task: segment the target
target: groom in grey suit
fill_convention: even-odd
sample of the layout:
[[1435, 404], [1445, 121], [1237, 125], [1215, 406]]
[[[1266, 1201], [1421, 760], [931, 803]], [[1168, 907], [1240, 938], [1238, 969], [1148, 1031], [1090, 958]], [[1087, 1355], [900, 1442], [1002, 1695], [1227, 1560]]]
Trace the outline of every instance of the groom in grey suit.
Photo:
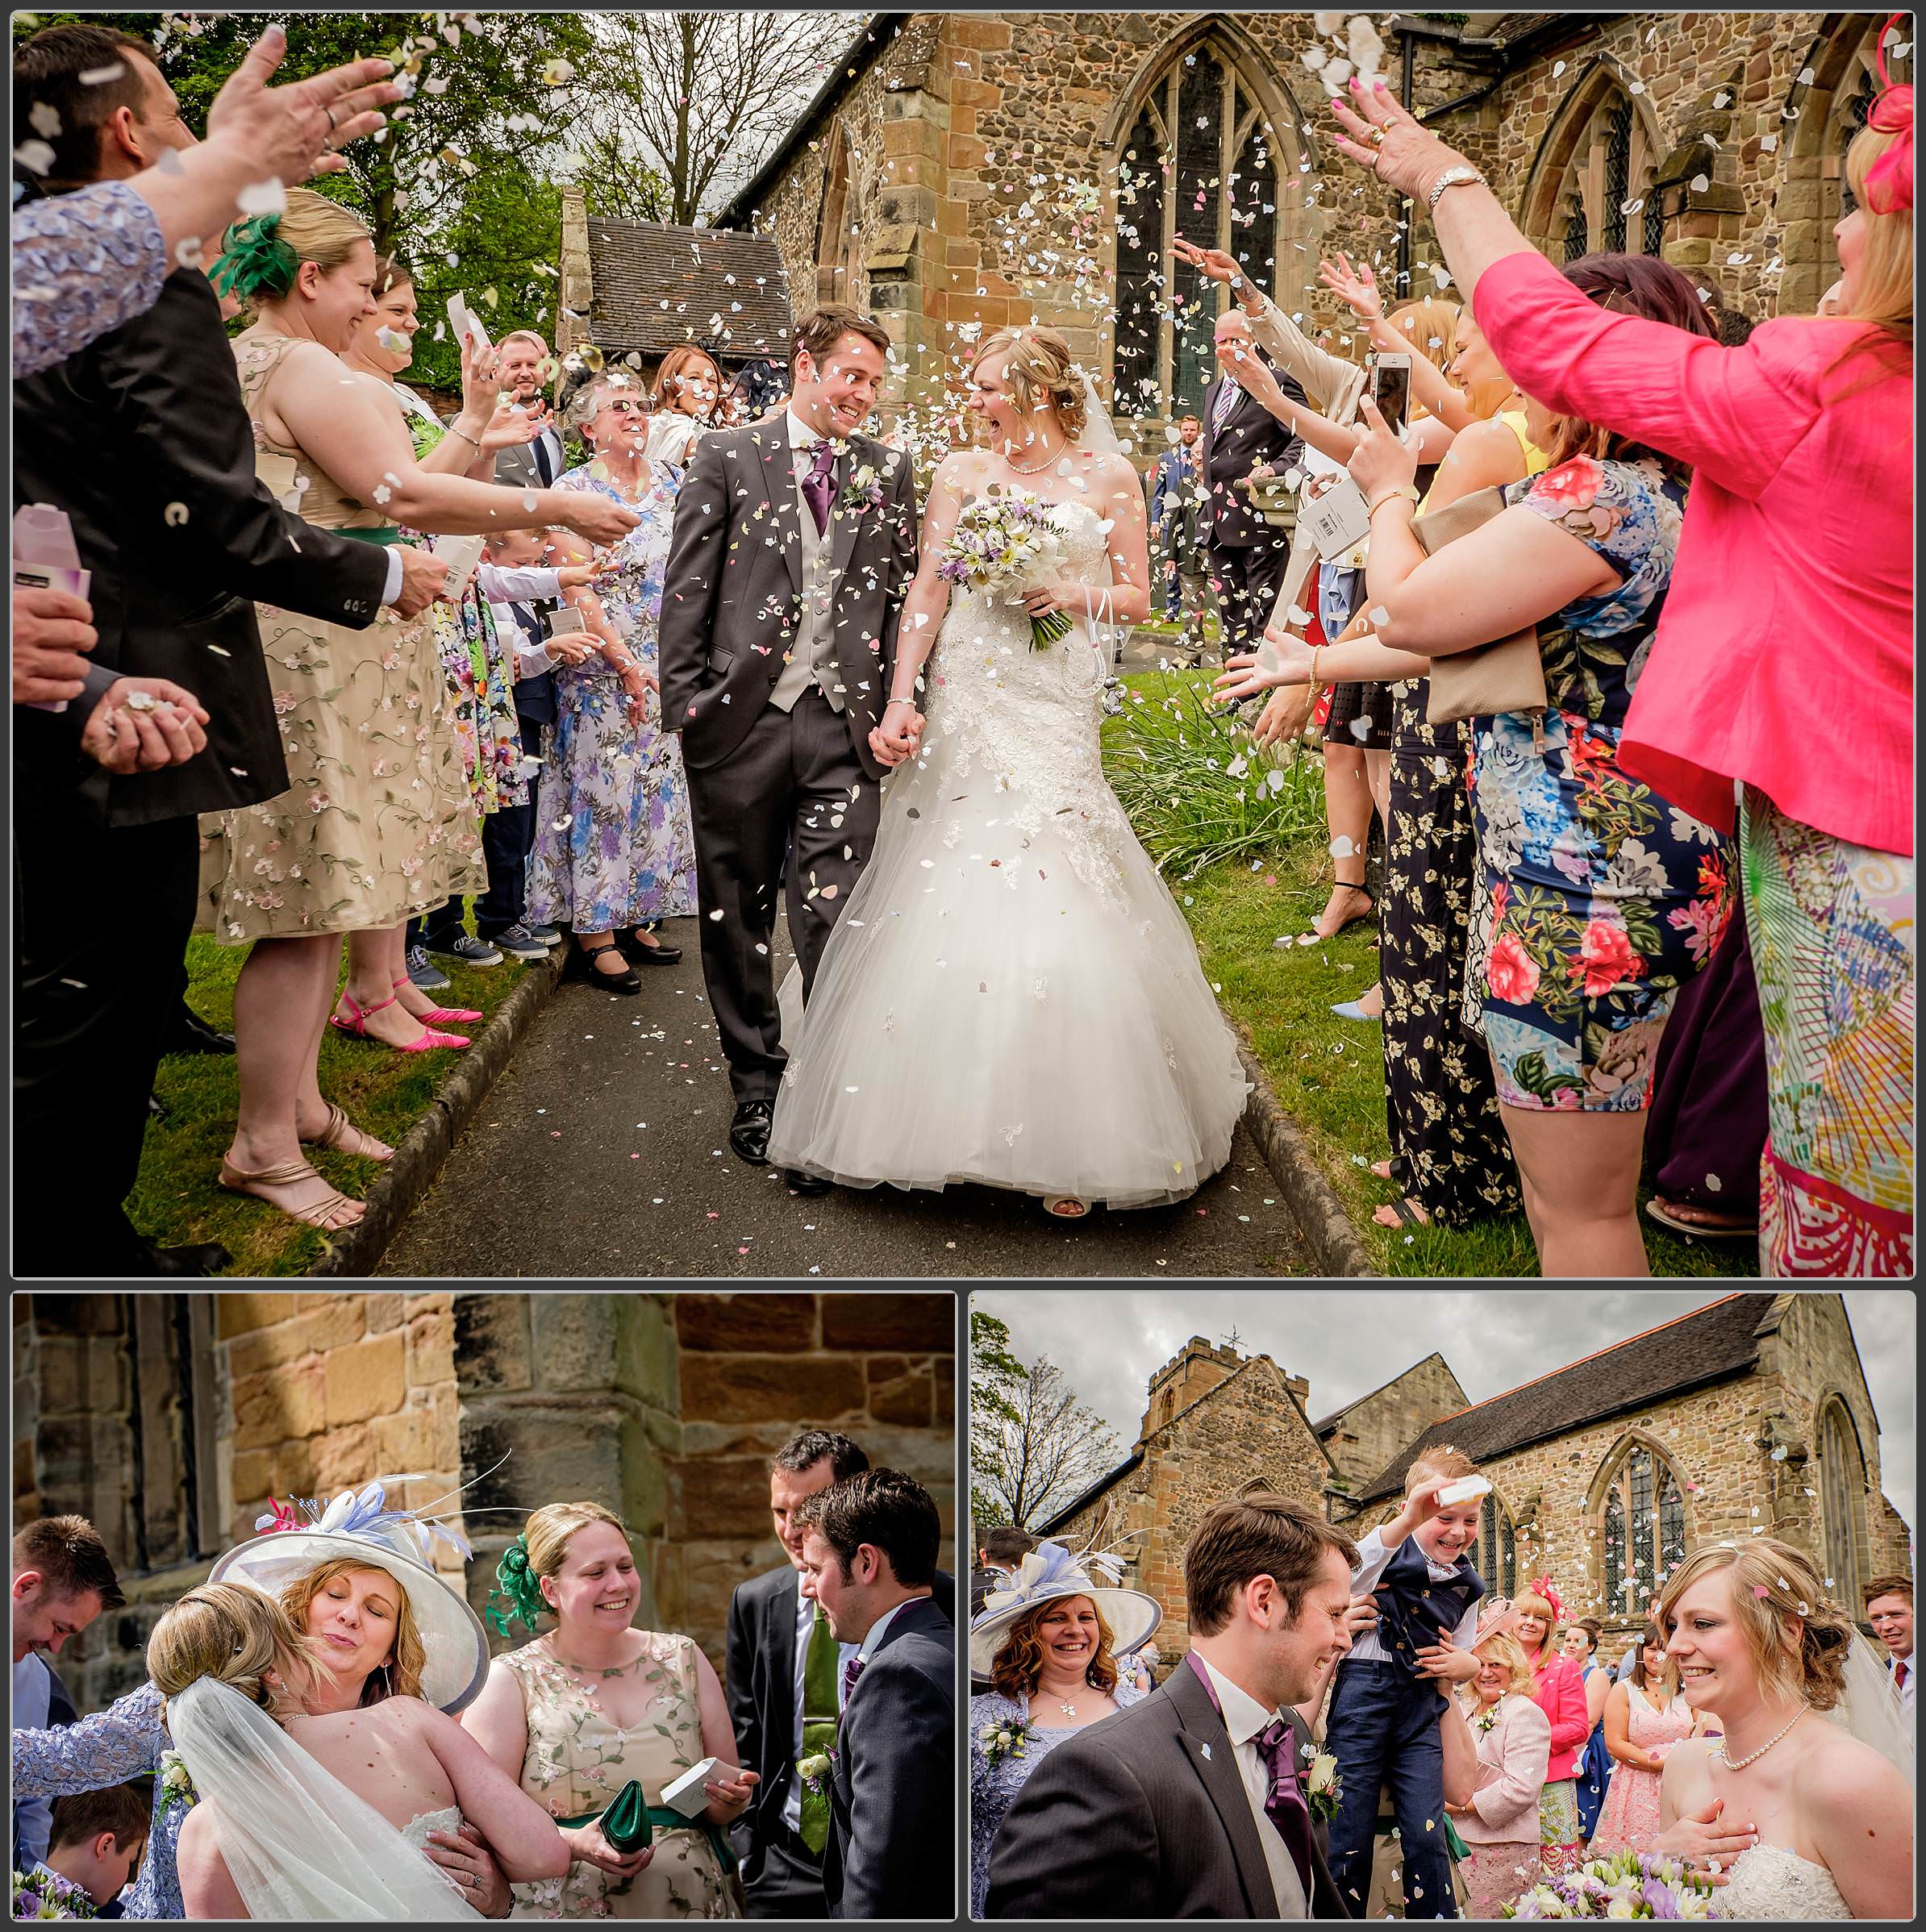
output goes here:
[[[679, 733], [691, 802], [705, 979], [736, 1101], [729, 1140], [745, 1163], [765, 1164], [773, 1106], [785, 1064], [770, 951], [786, 851], [788, 921], [807, 997], [824, 945], [869, 858], [879, 821], [881, 777], [893, 758], [872, 744], [885, 709], [901, 607], [916, 567], [917, 505], [907, 457], [856, 432], [873, 407], [886, 370], [889, 337], [876, 322], [848, 308], [814, 310], [795, 330], [788, 408], [757, 423], [698, 441], [677, 502], [658, 634], [664, 729]], [[790, 1177], [809, 1192], [829, 1185]]]
[[1355, 1547], [1348, 1537], [1296, 1500], [1259, 1493], [1216, 1505], [1197, 1527], [1185, 1555], [1185, 1589], [1192, 1649], [1144, 1701], [1067, 1737], [1037, 1763], [1004, 1819], [992, 1849], [986, 1915], [1014, 1919], [1349, 1917], [1332, 1884], [1303, 1790], [1309, 1733], [1294, 1705], [1309, 1701], [1350, 1641], [1346, 1622]]

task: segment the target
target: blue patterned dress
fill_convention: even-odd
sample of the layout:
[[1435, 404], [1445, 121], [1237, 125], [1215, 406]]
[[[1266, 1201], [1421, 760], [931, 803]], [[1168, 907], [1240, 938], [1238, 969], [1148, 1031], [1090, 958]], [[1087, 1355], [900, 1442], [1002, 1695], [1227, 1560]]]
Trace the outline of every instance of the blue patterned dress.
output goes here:
[[[661, 730], [659, 701], [652, 694], [644, 723], [632, 724], [618, 674], [602, 657], [556, 670], [557, 714], [527, 889], [528, 916], [586, 932], [605, 931], [696, 911], [694, 841], [687, 785], [677, 738]], [[632, 504], [593, 464], [565, 473], [556, 488], [597, 491], [638, 511], [642, 521], [614, 548], [612, 568], [591, 585], [620, 635], [645, 669], [657, 670], [658, 622], [678, 474], [665, 464], [652, 464], [648, 487]]]
[[[982, 1737], [992, 1726], [1005, 1722], [1020, 1727], [1028, 1724], [1028, 1705], [991, 1692], [972, 1697], [969, 1702], [970, 1796], [970, 1917], [984, 1916], [990, 1856], [995, 1834], [1030, 1773], [1056, 1744], [1090, 1727], [1039, 1728], [1029, 1731], [1021, 1759], [1005, 1755], [992, 1764], [986, 1755]], [[1131, 1707], [1150, 1693], [1138, 1691], [1124, 1674], [1132, 1660], [1119, 1658], [1119, 1678], [1111, 1697], [1119, 1709]]]
[[1576, 600], [1540, 627], [1549, 702], [1540, 727], [1531, 714], [1514, 712], [1476, 720], [1472, 783], [1488, 935], [1467, 994], [1479, 998], [1502, 1101], [1521, 1109], [1640, 1111], [1649, 1101], [1659, 1038], [1679, 987], [1707, 963], [1723, 931], [1736, 889], [1732, 843], [1621, 771], [1617, 747], [1637, 679], [1651, 649], [1682, 524], [1686, 486], [1653, 459], [1629, 462], [1581, 456], [1507, 491], [1509, 497], [1587, 543], [1623, 573], [1624, 582], [1603, 594]]
[[[148, 1681], [116, 1701], [108, 1710], [80, 1720], [70, 1726], [12, 1732], [11, 1770], [14, 1797], [59, 1797], [100, 1789], [155, 1773], [170, 1742], [161, 1718], [161, 1693]], [[169, 1800], [156, 1777], [151, 1832], [136, 1880], [122, 1897], [123, 1915], [127, 1919], [181, 1919], [184, 1915], [177, 1872], [177, 1840], [190, 1805]]]

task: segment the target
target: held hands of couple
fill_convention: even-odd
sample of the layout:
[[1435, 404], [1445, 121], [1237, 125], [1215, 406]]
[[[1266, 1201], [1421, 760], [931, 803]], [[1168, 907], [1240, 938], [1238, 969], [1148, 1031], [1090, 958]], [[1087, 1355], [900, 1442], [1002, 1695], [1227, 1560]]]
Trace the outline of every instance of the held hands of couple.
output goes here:
[[869, 732], [869, 741], [873, 753], [879, 763], [891, 768], [916, 755], [926, 720], [909, 699], [894, 698], [888, 702], [878, 725]]

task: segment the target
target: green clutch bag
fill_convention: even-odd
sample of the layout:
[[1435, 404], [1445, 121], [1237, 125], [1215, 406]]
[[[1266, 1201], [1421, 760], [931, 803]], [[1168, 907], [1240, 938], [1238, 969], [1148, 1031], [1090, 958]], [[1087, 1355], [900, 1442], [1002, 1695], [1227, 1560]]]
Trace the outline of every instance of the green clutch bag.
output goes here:
[[615, 1851], [627, 1856], [652, 1843], [653, 1829], [641, 1783], [632, 1780], [623, 1787], [598, 1820], [604, 1835]]

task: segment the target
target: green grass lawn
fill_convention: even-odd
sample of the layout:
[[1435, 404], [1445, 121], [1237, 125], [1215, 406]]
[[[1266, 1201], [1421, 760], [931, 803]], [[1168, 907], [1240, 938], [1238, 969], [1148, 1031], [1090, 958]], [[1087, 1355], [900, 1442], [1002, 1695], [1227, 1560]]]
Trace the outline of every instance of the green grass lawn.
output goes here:
[[[148, 1125], [139, 1179], [127, 1208], [137, 1228], [161, 1246], [219, 1242], [234, 1255], [233, 1275], [299, 1275], [314, 1265], [328, 1245], [324, 1233], [296, 1223], [261, 1201], [227, 1193], [218, 1186], [219, 1164], [231, 1139], [237, 1101], [236, 1063], [231, 1056], [172, 1056], [161, 1061], [155, 1089], [169, 1117]], [[319, 1050], [319, 1081], [323, 1094], [345, 1108], [356, 1125], [398, 1147], [461, 1057], [452, 1051], [409, 1056], [349, 1038], [329, 1029]], [[188, 949], [189, 1002], [203, 1018], [223, 1031], [231, 1031], [232, 987], [246, 952], [196, 935]], [[454, 984], [436, 997], [444, 1005], [480, 1010], [490, 1018], [527, 969], [506, 955], [500, 966], [487, 968], [443, 965]], [[376, 1162], [311, 1148], [308, 1156], [332, 1184], [356, 1199], [365, 1194], [381, 1170]], [[473, 1039], [486, 1021], [453, 1029]]]
[[[1377, 975], [1377, 922], [1354, 925], [1334, 941], [1310, 947], [1275, 945], [1308, 929], [1327, 899], [1332, 876], [1322, 818], [1321, 761], [1315, 752], [1286, 754], [1276, 785], [1256, 756], [1236, 781], [1225, 780], [1240, 743], [1221, 721], [1215, 739], [1194, 696], [1205, 679], [1182, 672], [1127, 677], [1126, 690], [1144, 697], [1107, 725], [1107, 763], [1136, 823], [1190, 920], [1207, 972], [1228, 1014], [1244, 1029], [1286, 1112], [1295, 1120], [1377, 1266], [1388, 1276], [1529, 1276], [1537, 1268], [1528, 1226], [1522, 1214], [1462, 1230], [1378, 1227], [1371, 1210], [1395, 1199], [1395, 1188], [1368, 1172], [1369, 1163], [1388, 1157], [1382, 1031], [1334, 1016], [1332, 1004], [1357, 997]], [[1653, 1275], [1673, 1277], [1757, 1275], [1756, 1248], [1748, 1243], [1687, 1243], [1640, 1218]], [[1205, 824], [1228, 820], [1246, 843], [1232, 856], [1220, 854]], [[1179, 789], [1182, 760], [1193, 769], [1191, 784]], [[1235, 787], [1243, 796], [1234, 813], [1225, 796]], [[1144, 783], [1145, 768], [1158, 772], [1161, 785]]]

